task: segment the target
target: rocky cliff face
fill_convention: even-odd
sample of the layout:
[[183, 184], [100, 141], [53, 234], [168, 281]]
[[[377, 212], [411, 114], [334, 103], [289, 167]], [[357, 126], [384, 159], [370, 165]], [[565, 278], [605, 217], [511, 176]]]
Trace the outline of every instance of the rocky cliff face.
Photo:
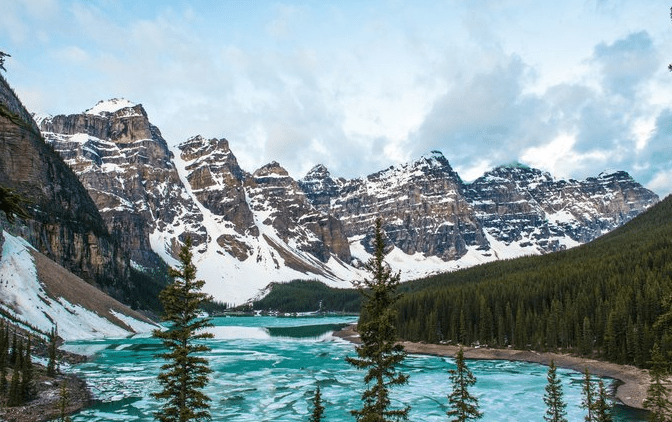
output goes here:
[[24, 237], [41, 252], [73, 273], [92, 283], [99, 285], [122, 296], [128, 287], [122, 284], [129, 277], [129, 263], [115, 238], [109, 234], [96, 205], [71, 169], [43, 140], [35, 123], [4, 79], [0, 75], [0, 184], [13, 188], [28, 200], [26, 208], [31, 217], [23, 227], [18, 224], [9, 230]]
[[369, 248], [370, 229], [373, 219], [382, 216], [386, 233], [391, 244], [408, 255], [420, 254], [426, 258], [437, 257], [444, 261], [458, 261], [464, 258], [467, 265], [498, 258], [551, 252], [587, 242], [623, 224], [658, 201], [657, 196], [637, 183], [625, 172], [605, 174], [582, 181], [553, 179], [550, 174], [519, 165], [497, 167], [469, 185], [463, 182], [440, 152], [434, 152], [414, 162], [393, 167], [364, 178], [351, 180], [333, 179], [324, 166], [316, 166], [299, 183], [311, 202], [323, 212], [332, 214], [341, 220], [350, 239], [360, 242], [364, 248]]
[[[75, 172], [93, 199], [109, 231], [129, 253], [135, 267], [151, 269], [160, 265], [160, 257], [152, 250], [151, 235], [155, 232], [170, 233], [175, 224], [186, 227], [185, 233], [176, 233], [176, 237], [189, 235], [196, 240], [203, 241], [205, 234], [202, 228], [202, 214], [186, 193], [172, 160], [173, 156], [159, 130], [150, 123], [143, 106], [116, 99], [100, 103], [95, 107], [82, 114], [62, 115], [46, 118], [40, 122], [40, 127], [45, 138]], [[179, 249], [176, 243], [170, 252]]]
[[143, 107], [124, 100], [103, 101], [84, 113], [49, 117], [40, 121], [40, 127], [46, 139], [77, 174], [96, 204], [109, 230], [129, 251], [134, 269], [150, 272], [164, 261], [175, 267], [179, 245], [190, 236], [195, 246], [195, 260], [199, 262], [199, 276], [209, 281], [207, 291], [221, 301], [239, 303], [250, 298], [271, 281], [320, 277], [329, 282], [343, 282], [354, 269], [346, 268], [351, 259], [348, 240], [339, 221], [314, 209], [298, 186], [276, 162], [251, 174], [241, 170], [225, 139], [205, 139], [197, 135], [176, 147], [177, 157], [170, 151], [158, 128], [151, 124]]
[[315, 206], [341, 220], [349, 238], [360, 237], [365, 248], [370, 252], [371, 229], [376, 218], [382, 218], [388, 241], [407, 254], [421, 253], [426, 256], [436, 256], [446, 260], [456, 259], [465, 254], [469, 246], [486, 246], [485, 236], [475, 216], [473, 207], [466, 199], [462, 182], [443, 155], [437, 153], [422, 158], [414, 162], [394, 167], [359, 179], [333, 181], [324, 167], [317, 166], [299, 183]]
[[507, 244], [517, 243], [523, 246], [535, 246], [542, 252], [549, 252], [564, 248], [568, 245], [585, 243], [625, 223], [658, 201], [657, 196], [637, 183], [626, 172], [605, 173], [582, 181], [553, 179], [550, 174], [519, 165], [497, 167], [467, 186], [467, 196], [475, 208], [477, 217], [486, 231], [496, 239]]
[[242, 170], [225, 139], [205, 139], [196, 135], [178, 146], [180, 153], [176, 160], [184, 175], [188, 190], [204, 210], [208, 224], [208, 237], [214, 241], [210, 246], [239, 260], [236, 266], [257, 265], [259, 271], [266, 271], [265, 280], [286, 269], [292, 270], [296, 277], [317, 277], [338, 278], [330, 268], [329, 262], [332, 257], [348, 264], [351, 258], [347, 239], [338, 220], [322, 213], [313, 207], [297, 184], [279, 164], [274, 162], [262, 167], [251, 174]]

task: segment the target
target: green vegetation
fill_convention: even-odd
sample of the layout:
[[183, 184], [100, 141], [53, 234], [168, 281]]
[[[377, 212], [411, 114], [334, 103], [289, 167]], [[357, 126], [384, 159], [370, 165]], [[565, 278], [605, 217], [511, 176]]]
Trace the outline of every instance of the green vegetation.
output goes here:
[[379, 422], [407, 420], [410, 406], [400, 409], [392, 409], [389, 395], [391, 387], [406, 384], [409, 377], [395, 369], [406, 357], [403, 346], [397, 343], [397, 335], [394, 323], [396, 316], [394, 305], [400, 297], [396, 292], [400, 277], [399, 273], [393, 274], [390, 268], [384, 261], [385, 244], [382, 232], [382, 220], [378, 219], [375, 226], [374, 254], [365, 267], [372, 276], [371, 280], [365, 279], [360, 292], [365, 298], [363, 309], [366, 318], [360, 318], [358, 329], [362, 343], [355, 347], [357, 357], [346, 357], [346, 361], [358, 369], [367, 370], [364, 382], [366, 389], [362, 395], [363, 409], [351, 411], [359, 422]]
[[647, 393], [647, 397], [643, 403], [644, 407], [650, 411], [650, 420], [653, 422], [661, 422], [670, 421], [669, 417], [672, 410], [672, 403], [669, 398], [665, 379], [669, 372], [669, 366], [670, 362], [663, 356], [657, 344], [655, 345], [652, 354], [652, 362], [650, 371], [651, 379], [651, 383], [648, 388]]
[[451, 409], [447, 413], [451, 422], [465, 422], [482, 418], [483, 414], [478, 409], [478, 399], [469, 393], [469, 387], [473, 386], [476, 382], [476, 378], [468, 368], [466, 364], [462, 348], [460, 348], [456, 356], [456, 369], [449, 371], [452, 384], [452, 391], [448, 398]]
[[14, 189], [7, 188], [3, 186], [0, 186], [0, 211], [4, 212], [7, 219], [10, 223], [14, 222], [14, 218], [18, 216], [20, 218], [25, 219], [29, 218], [29, 216], [22, 206], [27, 202], [20, 194], [15, 193]]
[[611, 412], [611, 407], [603, 381], [599, 379], [598, 384], [598, 392], [597, 399], [595, 403], [595, 413], [596, 417], [594, 420], [597, 422], [613, 422], [613, 418]]
[[654, 343], [658, 343], [664, 356], [672, 352], [672, 334], [661, 323], [653, 326], [666, 308], [663, 299], [669, 297], [672, 290], [672, 197], [668, 197], [659, 204], [620, 228], [588, 244], [559, 253], [497, 262], [404, 284], [401, 290], [407, 292], [397, 304], [398, 315], [397, 322], [400, 337], [413, 341], [471, 344], [478, 343], [498, 347], [512, 346], [519, 349], [552, 350], [560, 349], [615, 362], [645, 367], [650, 360]]
[[361, 297], [357, 289], [337, 289], [329, 287], [319, 281], [309, 281], [295, 280], [288, 283], [278, 283], [274, 284], [270, 293], [262, 299], [253, 303], [254, 309], [259, 310], [285, 312], [311, 312], [316, 311], [358, 313], [361, 306]]
[[56, 367], [57, 351], [57, 332], [56, 328], [52, 328], [49, 335], [48, 354], [48, 362], [46, 372], [47, 376], [51, 377], [55, 377], [57, 371]]
[[551, 361], [548, 372], [547, 379], [548, 383], [545, 389], [544, 401], [547, 407], [546, 413], [544, 416], [544, 420], [548, 422], [567, 422], [566, 415], [566, 404], [563, 399], [563, 395], [561, 383], [557, 376], [557, 369], [553, 361]]
[[202, 280], [196, 281], [196, 268], [192, 261], [191, 240], [187, 239], [179, 254], [181, 270], [170, 269], [170, 275], [176, 279], [159, 294], [165, 313], [162, 320], [172, 323], [166, 331], [155, 330], [153, 336], [162, 340], [164, 345], [169, 351], [159, 356], [169, 361], [161, 367], [158, 377], [162, 390], [152, 395], [164, 402], [160, 410], [155, 413], [155, 417], [162, 422], [178, 422], [210, 420], [209, 405], [210, 398], [201, 391], [208, 384], [208, 376], [211, 372], [206, 359], [197, 355], [210, 351], [209, 347], [197, 341], [214, 337], [211, 333], [206, 332], [202, 329], [212, 326], [208, 318], [200, 318], [200, 307], [208, 295], [200, 291], [204, 284]]
[[308, 422], [318, 422], [322, 421], [323, 414], [325, 409], [322, 403], [320, 386], [318, 385], [315, 391], [314, 397], [312, 401], [313, 405], [313, 411], [311, 416]]
[[582, 392], [583, 392], [583, 398], [580, 406], [588, 412], [585, 418], [585, 422], [594, 422], [596, 419], [595, 411], [596, 409], [596, 404], [594, 387], [591, 379], [591, 375], [586, 367], [584, 373], [584, 380]]
[[[32, 341], [29, 336], [25, 343], [14, 333], [10, 349], [9, 334], [9, 325], [0, 319], [0, 395], [2, 402], [8, 406], [19, 406], [33, 399], [36, 395], [36, 387], [34, 379], [34, 370], [31, 356], [32, 350]], [[12, 368], [11, 381], [7, 383], [8, 372], [8, 368]]]

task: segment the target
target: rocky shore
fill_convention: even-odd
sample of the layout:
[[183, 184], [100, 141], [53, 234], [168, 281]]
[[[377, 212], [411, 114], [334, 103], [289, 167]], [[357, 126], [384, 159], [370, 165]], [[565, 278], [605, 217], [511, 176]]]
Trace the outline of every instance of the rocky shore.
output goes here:
[[[66, 373], [60, 373], [53, 377], [46, 376], [46, 368], [38, 364], [34, 364], [34, 377], [37, 394], [35, 398], [21, 406], [11, 407], [0, 407], [0, 422], [43, 422], [57, 420], [62, 414], [69, 415], [86, 407], [91, 402], [91, 395], [85, 381], [75, 375]], [[79, 363], [86, 359], [81, 355], [60, 351], [60, 361], [69, 364]], [[65, 391], [65, 401], [63, 398]]]
[[[634, 408], [643, 409], [643, 404], [650, 381], [648, 371], [628, 365], [619, 365], [592, 359], [588, 359], [559, 353], [543, 353], [523, 350], [464, 347], [464, 357], [469, 359], [504, 360], [532, 362], [547, 365], [553, 360], [558, 367], [571, 369], [582, 372], [587, 368], [590, 373], [597, 376], [613, 378], [623, 382], [617, 386], [615, 395], [617, 399], [625, 405]], [[408, 353], [452, 357], [456, 355], [460, 347], [448, 345], [417, 343], [405, 341], [401, 342]], [[338, 337], [354, 343], [359, 343], [359, 336], [355, 325], [351, 325], [333, 334]]]

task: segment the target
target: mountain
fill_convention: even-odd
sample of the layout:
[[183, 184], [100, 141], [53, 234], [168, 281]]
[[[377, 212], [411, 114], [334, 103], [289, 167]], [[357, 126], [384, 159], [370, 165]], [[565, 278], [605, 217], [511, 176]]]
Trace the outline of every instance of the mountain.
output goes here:
[[400, 288], [404, 295], [398, 303], [398, 327], [401, 338], [413, 341], [477, 344], [528, 350], [551, 351], [558, 349], [592, 358], [598, 358], [621, 364], [633, 364], [639, 367], [649, 367], [654, 344], [664, 354], [672, 352], [672, 342], [669, 336], [670, 288], [672, 284], [672, 196], [668, 196], [624, 225], [584, 245], [556, 253], [495, 262], [407, 283]]
[[125, 335], [154, 328], [150, 320], [101, 292], [94, 285], [123, 298], [140, 295], [131, 293], [142, 290], [132, 282], [130, 261], [116, 238], [109, 233], [96, 205], [73, 171], [53, 149], [45, 143], [35, 122], [4, 78], [0, 75], [0, 185], [12, 189], [26, 201], [22, 205], [28, 217], [11, 222], [5, 218], [4, 213], [0, 215], [0, 313], [4, 319], [44, 335], [57, 324], [60, 336], [66, 340], [114, 335]]
[[136, 269], [155, 268], [160, 265], [162, 259], [152, 250], [151, 235], [155, 232], [170, 232], [170, 226], [178, 223], [186, 225], [191, 233], [198, 234], [202, 217], [197, 206], [189, 198], [180, 180], [173, 162], [173, 156], [159, 130], [149, 122], [146, 112], [141, 105], [135, 105], [123, 99], [114, 99], [106, 102], [101, 102], [83, 113], [42, 118], [40, 125], [44, 137], [61, 156], [77, 175], [93, 199], [108, 231], [130, 253], [131, 263]]
[[4, 232], [0, 260], [0, 313], [12, 323], [46, 336], [52, 328], [57, 328], [60, 337], [67, 341], [107, 337], [125, 337], [132, 334], [149, 331], [159, 327], [146, 317], [113, 299], [65, 269], [34, 249], [27, 241]]
[[657, 195], [638, 184], [625, 172], [606, 173], [581, 181], [555, 180], [550, 174], [518, 164], [497, 167], [471, 183], [464, 183], [440, 152], [435, 151], [417, 160], [354, 180], [333, 179], [324, 166], [315, 166], [299, 183], [313, 206], [342, 220], [347, 236], [368, 251], [372, 220], [382, 216], [388, 241], [407, 257], [397, 253], [390, 261], [400, 263], [403, 272], [413, 273], [413, 267], [404, 267], [410, 255], [422, 260], [438, 258], [421, 270], [426, 274], [433, 268], [446, 271], [498, 259], [552, 252], [585, 243], [623, 224], [658, 201]]
[[13, 189], [27, 200], [26, 210], [30, 216], [24, 227], [5, 224], [9, 231], [21, 235], [41, 252], [73, 273], [90, 282], [112, 291], [119, 291], [122, 297], [129, 287], [122, 282], [129, 279], [129, 262], [124, 256], [117, 241], [108, 231], [96, 205], [69, 166], [44, 141], [36, 124], [4, 78], [0, 76], [0, 184]]
[[178, 145], [174, 153], [170, 151], [158, 128], [151, 124], [143, 107], [122, 99], [114, 99], [100, 103], [83, 113], [48, 117], [40, 119], [40, 127], [47, 142], [58, 152], [79, 177], [93, 199], [109, 231], [130, 251], [132, 268], [143, 273], [160, 272], [163, 262], [175, 266], [180, 243], [191, 236], [200, 276], [208, 281], [204, 290], [220, 301], [239, 304], [252, 297], [272, 281], [317, 277], [333, 285], [345, 285], [357, 270], [349, 266], [350, 258], [348, 240], [342, 233], [340, 222], [316, 210], [307, 200], [295, 181], [275, 162], [250, 174], [240, 168], [225, 139], [205, 139], [197, 135]]
[[581, 181], [555, 180], [550, 174], [516, 164], [497, 168], [471, 183], [465, 183], [437, 150], [412, 162], [394, 166], [365, 177], [348, 180], [331, 176], [327, 168], [318, 164], [302, 179], [295, 181], [281, 165], [274, 161], [250, 173], [240, 167], [227, 139], [207, 139], [197, 135], [171, 148], [148, 118], [145, 108], [122, 99], [103, 101], [84, 113], [49, 117], [39, 121], [44, 138], [58, 151], [79, 177], [96, 204], [109, 232], [131, 251], [133, 269], [147, 273], [161, 267], [162, 261], [175, 266], [178, 245], [188, 236], [193, 239], [198, 276], [206, 281], [205, 291], [221, 301], [239, 304], [259, 294], [269, 283], [300, 279], [317, 279], [335, 287], [351, 287], [351, 282], [367, 276], [360, 266], [370, 258], [373, 220], [382, 217], [389, 247], [387, 259], [405, 280], [501, 259], [556, 251], [582, 244], [622, 224], [658, 201], [657, 195], [643, 188], [624, 172], [604, 174]]

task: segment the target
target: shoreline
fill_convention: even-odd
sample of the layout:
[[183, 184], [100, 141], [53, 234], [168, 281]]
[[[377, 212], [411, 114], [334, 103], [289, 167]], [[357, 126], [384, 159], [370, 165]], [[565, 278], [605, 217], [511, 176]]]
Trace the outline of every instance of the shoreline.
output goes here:
[[[537, 352], [524, 350], [463, 347], [464, 357], [468, 359], [521, 361], [549, 365], [552, 359], [557, 366], [582, 372], [587, 368], [591, 375], [613, 378], [622, 382], [616, 388], [615, 397], [623, 404], [634, 409], [644, 409], [643, 404], [650, 382], [648, 371], [629, 365], [621, 365], [597, 360], [550, 352]], [[447, 357], [454, 357], [459, 350], [459, 346], [419, 343], [400, 341], [404, 348], [409, 354], [417, 354]], [[355, 330], [356, 324], [352, 324], [339, 331], [334, 332], [334, 336], [356, 344], [360, 343], [358, 334]]]

